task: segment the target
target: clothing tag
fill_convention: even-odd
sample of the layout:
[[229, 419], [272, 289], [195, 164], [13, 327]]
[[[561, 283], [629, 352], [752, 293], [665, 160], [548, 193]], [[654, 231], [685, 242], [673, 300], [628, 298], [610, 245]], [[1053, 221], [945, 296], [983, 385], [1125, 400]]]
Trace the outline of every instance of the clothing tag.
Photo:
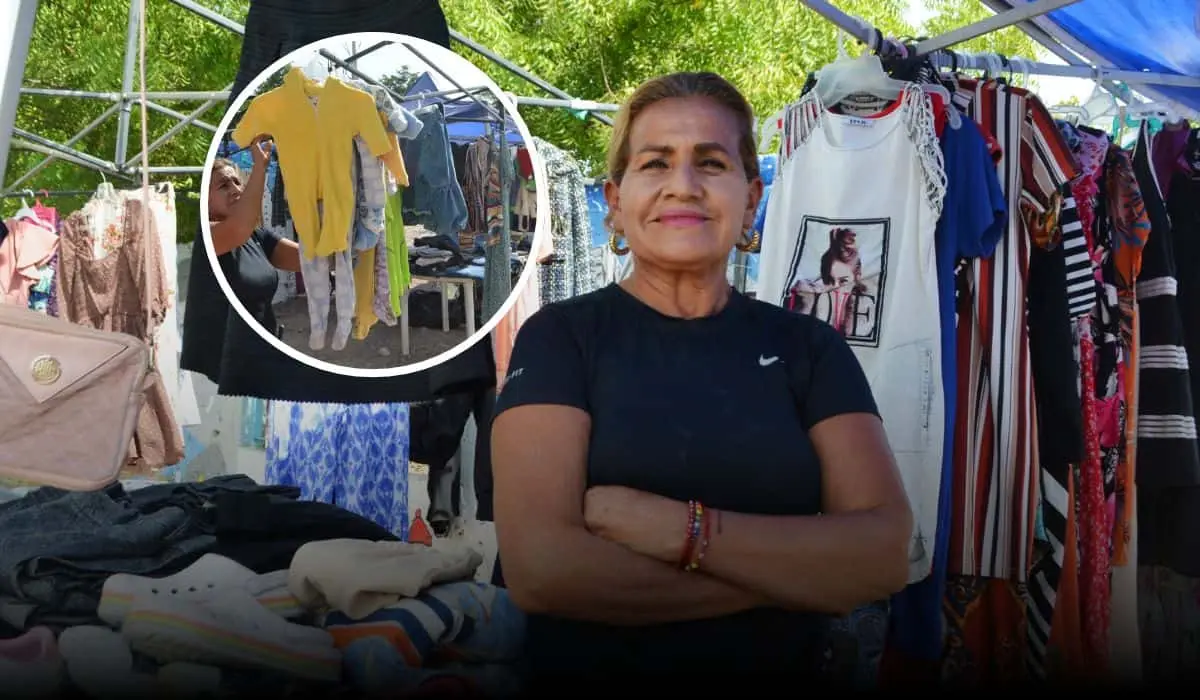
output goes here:
[[851, 117], [845, 121], [848, 126], [862, 128], [870, 128], [876, 125], [876, 121], [859, 117]]

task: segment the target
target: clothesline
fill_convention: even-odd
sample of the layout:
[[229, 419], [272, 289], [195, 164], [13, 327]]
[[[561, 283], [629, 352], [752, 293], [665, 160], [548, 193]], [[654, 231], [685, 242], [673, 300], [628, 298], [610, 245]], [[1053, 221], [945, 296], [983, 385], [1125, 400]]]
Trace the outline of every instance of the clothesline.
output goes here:
[[78, 196], [91, 195], [95, 194], [95, 189], [80, 189], [76, 190], [37, 190], [39, 191], [27, 190], [0, 194], [0, 199], [31, 198], [41, 197], [46, 198], [52, 198], [58, 196]]

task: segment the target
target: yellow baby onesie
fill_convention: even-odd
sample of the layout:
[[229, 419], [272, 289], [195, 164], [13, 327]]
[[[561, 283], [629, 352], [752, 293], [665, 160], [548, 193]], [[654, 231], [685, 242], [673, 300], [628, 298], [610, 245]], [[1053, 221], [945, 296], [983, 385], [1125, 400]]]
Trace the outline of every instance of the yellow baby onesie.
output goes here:
[[[258, 135], [270, 135], [275, 141], [288, 204], [302, 252], [309, 258], [324, 257], [349, 249], [356, 208], [354, 184], [351, 179], [355, 135], [361, 137], [373, 155], [381, 158], [398, 179], [407, 177], [400, 154], [381, 123], [374, 99], [366, 93], [331, 77], [322, 85], [308, 79], [298, 67], [286, 74], [283, 85], [254, 99], [233, 133], [233, 140], [240, 146], [247, 146]], [[309, 102], [310, 95], [317, 98], [316, 108]]]

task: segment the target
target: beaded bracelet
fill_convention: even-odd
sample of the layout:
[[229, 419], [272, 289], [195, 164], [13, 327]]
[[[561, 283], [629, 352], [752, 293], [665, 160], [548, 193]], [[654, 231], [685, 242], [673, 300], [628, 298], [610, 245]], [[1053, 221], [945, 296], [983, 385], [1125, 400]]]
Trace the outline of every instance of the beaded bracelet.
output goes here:
[[694, 529], [695, 535], [690, 559], [684, 571], [693, 572], [699, 570], [708, 547], [709, 541], [709, 520], [706, 516], [706, 512], [702, 504], [696, 503], [697, 522]]
[[700, 502], [693, 500], [689, 502], [689, 515], [687, 536], [680, 564], [681, 569], [690, 572], [698, 569], [708, 545], [708, 528], [705, 516], [705, 509]]
[[698, 535], [698, 503], [694, 500], [688, 502], [688, 519], [684, 542], [680, 556], [679, 565], [679, 569], [686, 569], [692, 558], [692, 551], [695, 545]]

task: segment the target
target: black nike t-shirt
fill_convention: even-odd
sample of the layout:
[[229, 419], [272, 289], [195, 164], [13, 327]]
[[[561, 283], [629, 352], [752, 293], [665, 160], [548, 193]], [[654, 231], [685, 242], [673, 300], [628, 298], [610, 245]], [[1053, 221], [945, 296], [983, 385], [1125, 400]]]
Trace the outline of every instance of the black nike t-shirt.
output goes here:
[[[549, 404], [573, 406], [589, 412], [592, 422], [587, 469], [587, 485], [622, 485], [679, 500], [697, 499], [710, 507], [751, 514], [806, 515], [821, 511], [821, 472], [807, 429], [830, 416], [855, 412], [878, 413], [861, 366], [844, 340], [827, 324], [734, 293], [725, 308], [711, 317], [687, 320], [662, 315], [615, 284], [541, 309], [521, 326], [510, 362], [510, 371], [498, 400], [495, 415], [518, 405]], [[823, 650], [828, 618], [819, 614], [761, 609], [713, 619], [642, 627], [620, 627], [532, 615], [527, 630], [527, 662], [534, 677], [562, 673], [595, 675], [692, 674], [708, 670], [724, 674], [787, 672], [798, 678], [814, 666]]]

